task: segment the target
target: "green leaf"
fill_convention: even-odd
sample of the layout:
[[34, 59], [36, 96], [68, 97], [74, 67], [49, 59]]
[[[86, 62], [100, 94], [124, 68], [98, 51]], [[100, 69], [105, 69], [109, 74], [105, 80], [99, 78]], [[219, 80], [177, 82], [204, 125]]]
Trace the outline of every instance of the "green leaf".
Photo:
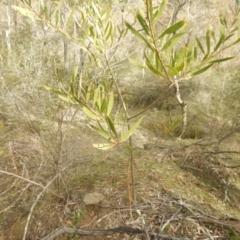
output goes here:
[[166, 29], [158, 38], [159, 39], [160, 39], [167, 34], [171, 34], [174, 33], [182, 27], [186, 22], [186, 20], [182, 20], [180, 21]]
[[176, 55], [174, 67], [176, 64], [177, 66], [181, 64], [184, 60], [184, 59], [186, 55], [187, 49], [184, 45], [184, 47], [182, 47], [178, 53]]
[[147, 39], [142, 36], [137, 30], [132, 27], [129, 23], [125, 22], [126, 25], [129, 30], [138, 38], [146, 44], [149, 49], [154, 50], [154, 47], [149, 43]]
[[207, 30], [206, 35], [206, 42], [207, 50], [207, 54], [211, 53], [210, 52], [210, 32], [211, 31]]
[[107, 150], [113, 147], [115, 145], [111, 143], [106, 143], [104, 144], [93, 144], [94, 147], [100, 150]]
[[54, 93], [60, 95], [65, 95], [67, 94], [63, 92], [51, 87], [44, 85], [43, 86], [46, 90]]
[[143, 68], [148, 70], [149, 69], [145, 66], [141, 64], [133, 59], [130, 58], [128, 59], [130, 62], [131, 63], [138, 67]]
[[136, 130], [140, 124], [143, 118], [142, 116], [130, 129], [129, 131], [125, 132], [121, 132], [121, 142], [125, 142]]
[[116, 137], [118, 137], [115, 127], [113, 122], [109, 116], [105, 116], [106, 123], [108, 124], [109, 129], [113, 132]]
[[214, 52], [217, 51], [221, 44], [224, 43], [225, 36], [223, 35], [221, 35], [218, 42], [217, 43], [214, 49]]
[[170, 76], [174, 76], [178, 74], [179, 74], [179, 72], [183, 69], [184, 65], [184, 63], [182, 63], [182, 64], [178, 66], [173, 68], [172, 66], [168, 65], [165, 66], [168, 67], [170, 70], [171, 71], [167, 74]]
[[198, 46], [202, 52], [204, 55], [205, 53], [205, 52], [201, 43], [199, 39], [196, 37], [196, 41]]
[[104, 32], [105, 36], [105, 39], [107, 42], [110, 37], [112, 33], [112, 22], [109, 21], [106, 27]]
[[146, 64], [149, 69], [150, 70], [157, 75], [161, 76], [162, 78], [166, 78], [165, 74], [162, 73], [152, 65], [150, 61], [145, 54], [146, 62]]
[[104, 98], [102, 101], [102, 103], [100, 112], [103, 113], [107, 113], [107, 109], [108, 103], [106, 99]]
[[164, 45], [161, 50], [164, 51], [162, 50], [167, 50], [168, 53], [173, 49], [182, 37], [182, 36], [186, 34], [186, 32], [180, 32], [182, 33], [178, 33], [174, 35], [169, 39], [167, 41]]
[[137, 16], [137, 18], [140, 24], [147, 35], [149, 35], [149, 28], [146, 22], [146, 21], [140, 13], [138, 13]]
[[239, 38], [234, 42], [231, 44], [234, 45], [240, 43], [240, 38]]
[[89, 124], [91, 128], [104, 138], [108, 140], [112, 137], [104, 130], [103, 129], [102, 127], [101, 129], [91, 124]]
[[192, 73], [191, 75], [193, 76], [198, 75], [206, 71], [211, 67], [212, 67], [213, 63], [210, 64], [203, 68]]
[[83, 107], [83, 112], [90, 118], [94, 120], [99, 120], [99, 118], [93, 111], [86, 107]]
[[209, 62], [212, 63], [218, 63], [222, 62], [227, 61], [234, 58], [235, 57], [226, 57], [228, 58], [217, 59]]
[[71, 12], [68, 18], [65, 26], [65, 30], [67, 31], [72, 23], [73, 18], [76, 6], [77, 5], [75, 5], [71, 7]]
[[59, 98], [68, 103], [74, 104], [77, 102], [75, 101], [69, 97], [68, 96], [58, 95]]
[[34, 18], [38, 19], [36, 15], [34, 14], [35, 13], [27, 9], [20, 7], [13, 5], [15, 6], [12, 6], [14, 10], [18, 11], [19, 12], [23, 15], [31, 19], [36, 19]]
[[156, 23], [161, 16], [164, 10], [167, 3], [167, 1], [166, 0], [162, 0], [162, 1], [159, 7], [155, 12], [153, 15], [153, 18]]
[[110, 116], [114, 103], [114, 93], [112, 92], [110, 92], [109, 95], [108, 105], [107, 110], [107, 116]]

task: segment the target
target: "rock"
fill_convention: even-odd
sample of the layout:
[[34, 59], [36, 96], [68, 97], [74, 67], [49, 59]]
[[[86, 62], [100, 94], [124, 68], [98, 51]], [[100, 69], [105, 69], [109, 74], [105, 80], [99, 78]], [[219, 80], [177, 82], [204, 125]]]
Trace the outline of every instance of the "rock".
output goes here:
[[88, 205], [94, 204], [98, 204], [100, 202], [104, 199], [104, 196], [100, 193], [95, 192], [93, 193], [88, 193], [83, 196], [83, 202]]

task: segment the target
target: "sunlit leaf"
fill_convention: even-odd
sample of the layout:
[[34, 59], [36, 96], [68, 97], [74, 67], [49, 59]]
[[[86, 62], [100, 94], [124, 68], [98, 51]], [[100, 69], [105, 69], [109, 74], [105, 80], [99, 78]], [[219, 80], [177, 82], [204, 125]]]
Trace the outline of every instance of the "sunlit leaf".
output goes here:
[[207, 30], [206, 35], [206, 42], [207, 50], [207, 54], [211, 53], [210, 52], [210, 34], [209, 30]]
[[182, 33], [178, 33], [174, 35], [174, 36], [169, 39], [168, 40], [164, 45], [161, 50], [164, 51], [162, 50], [167, 50], [168, 53], [173, 49], [180, 40], [182, 37], [182, 36], [186, 34], [186, 32], [180, 32]]
[[162, 0], [161, 4], [160, 4], [158, 9], [157, 9], [153, 15], [153, 18], [155, 22], [157, 22], [161, 16], [164, 10], [167, 3], [167, 1], [166, 0]]
[[166, 76], [153, 66], [149, 59], [148, 59], [146, 55], [145, 56], [146, 60], [146, 64], [149, 69], [150, 70], [154, 73], [164, 78], [166, 78]]
[[147, 67], [138, 62], [133, 59], [129, 58], [128, 60], [133, 64], [138, 67], [143, 68], [148, 70], [148, 68], [145, 68]]
[[138, 31], [132, 27], [129, 23], [125, 22], [125, 23], [127, 27], [133, 34], [147, 45], [149, 49], [154, 50], [154, 47], [150, 44], [148, 40], [139, 33], [139, 31]]
[[106, 132], [106, 131], [101, 128], [101, 129], [91, 124], [89, 124], [91, 128], [104, 138], [108, 140], [112, 137]]
[[36, 18], [38, 19], [36, 15], [34, 14], [35, 13], [27, 9], [20, 7], [16, 6], [12, 6], [14, 10], [18, 11], [19, 12], [23, 15], [31, 19], [35, 19]]
[[110, 116], [114, 103], [114, 93], [112, 92], [110, 92], [109, 97], [107, 111], [107, 116]]
[[143, 118], [142, 116], [130, 129], [131, 130], [129, 130], [125, 132], [121, 132], [121, 142], [125, 142], [136, 130], [140, 124]]
[[75, 101], [69, 97], [68, 96], [58, 95], [59, 98], [68, 103], [74, 104], [77, 102]]
[[72, 23], [73, 22], [73, 18], [75, 11], [76, 5], [75, 5], [71, 7], [71, 12], [68, 18], [65, 26], [65, 30], [67, 31]]
[[90, 118], [94, 120], [99, 120], [99, 117], [92, 111], [88, 108], [87, 107], [83, 107], [83, 112]]
[[211, 64], [210, 64], [205, 67], [204, 67], [201, 69], [194, 72], [193, 71], [191, 75], [193, 76], [198, 75], [206, 71], [211, 67], [212, 67], [213, 63]]
[[158, 38], [159, 39], [160, 39], [167, 34], [171, 34], [174, 33], [182, 27], [186, 22], [186, 20], [182, 20], [180, 21], [166, 29]]
[[217, 51], [220, 46], [224, 41], [224, 37], [225, 39], [224, 35], [221, 35], [218, 42], [217, 43], [214, 49], [214, 51]]
[[149, 28], [146, 21], [140, 13], [138, 13], [137, 16], [137, 18], [140, 24], [147, 35], [149, 35]]
[[228, 58], [217, 59], [209, 62], [212, 63], [218, 63], [222, 62], [227, 61], [234, 58], [235, 57], [226, 57]]
[[110, 37], [112, 33], [112, 23], [109, 21], [105, 29], [105, 40], [107, 41]]
[[203, 47], [199, 39], [196, 37], [196, 41], [198, 46], [199, 47], [203, 54], [205, 54], [204, 48]]
[[106, 143], [104, 144], [93, 144], [94, 147], [100, 150], [107, 150], [113, 147], [115, 145], [111, 143]]
[[108, 125], [110, 130], [114, 133], [115, 137], [118, 137], [115, 127], [113, 122], [109, 116], [105, 116], [105, 119]]

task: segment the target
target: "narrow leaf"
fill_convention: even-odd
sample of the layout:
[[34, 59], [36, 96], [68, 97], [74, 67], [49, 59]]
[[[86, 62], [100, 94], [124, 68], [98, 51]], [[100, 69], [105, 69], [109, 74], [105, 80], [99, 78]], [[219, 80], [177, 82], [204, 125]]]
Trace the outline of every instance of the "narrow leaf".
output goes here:
[[164, 78], [166, 78], [166, 76], [153, 66], [150, 61], [145, 54], [146, 62], [146, 64], [149, 69], [150, 70], [154, 73]]
[[18, 11], [19, 12], [23, 15], [31, 19], [37, 18], [37, 16], [31, 11], [27, 9], [20, 7], [16, 6], [12, 6], [14, 10]]
[[201, 43], [199, 39], [196, 37], [196, 41], [198, 46], [202, 52], [204, 55], [205, 53], [205, 52]]
[[130, 129], [130, 130], [126, 132], [122, 132], [121, 135], [121, 142], [125, 142], [136, 130], [140, 124], [143, 118], [142, 116]]
[[58, 95], [59, 98], [68, 103], [75, 104], [76, 102], [72, 99], [68, 97], [62, 95]]
[[99, 120], [99, 117], [92, 111], [88, 108], [87, 107], [83, 107], [83, 112], [90, 118], [94, 120]]
[[138, 13], [137, 16], [137, 18], [140, 24], [147, 35], [149, 35], [149, 28], [146, 22], [146, 21], [140, 13]]
[[171, 34], [175, 32], [181, 28], [186, 22], [186, 20], [182, 20], [180, 21], [166, 29], [158, 38], [159, 39], [160, 39], [167, 34]]
[[212, 67], [213, 64], [211, 62], [211, 64], [201, 69], [196, 71], [191, 74], [193, 76], [198, 75], [206, 71], [211, 67]]
[[167, 52], [170, 52], [176, 45], [182, 37], [182, 36], [186, 34], [186, 32], [182, 32], [174, 35], [172, 35], [174, 36], [169, 39], [168, 40], [164, 45], [161, 50], [164, 51], [162, 50], [167, 50]]
[[138, 38], [146, 44], [148, 48], [151, 48], [149, 49], [154, 50], [154, 47], [149, 43], [147, 39], [142, 36], [137, 30], [132, 27], [129, 23], [125, 22], [126, 25], [129, 30]]
[[106, 132], [106, 131], [101, 128], [101, 129], [91, 124], [89, 124], [91, 128], [104, 138], [108, 140], [112, 137]]
[[228, 58], [217, 59], [209, 62], [212, 63], [218, 63], [222, 62], [227, 61], [234, 58], [235, 57], [226, 57]]
[[207, 50], [207, 54], [211, 53], [210, 52], [210, 34], [209, 30], [207, 30], [206, 35], [206, 42]]
[[118, 137], [115, 127], [110, 117], [106, 116], [105, 115], [105, 119], [108, 125], [109, 129], [113, 132], [116, 137]]
[[153, 16], [154, 21], [157, 22], [158, 20], [161, 16], [164, 10], [167, 3], [167, 1], [166, 0], [162, 0], [162, 1], [159, 7], [155, 12]]
[[107, 111], [107, 116], [110, 116], [114, 103], [114, 93], [112, 92], [110, 92], [109, 97]]
[[104, 144], [93, 144], [94, 147], [100, 150], [107, 150], [113, 147], [115, 145], [110, 143], [106, 143]]
[[143, 68], [148, 70], [148, 68], [145, 68], [147, 67], [143, 65], [133, 59], [129, 58], [130, 63], [131, 63], [138, 67]]

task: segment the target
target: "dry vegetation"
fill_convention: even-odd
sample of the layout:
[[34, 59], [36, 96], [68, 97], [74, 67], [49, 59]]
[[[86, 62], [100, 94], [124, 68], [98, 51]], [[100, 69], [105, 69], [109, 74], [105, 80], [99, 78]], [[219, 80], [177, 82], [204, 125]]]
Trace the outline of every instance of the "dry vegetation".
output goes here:
[[[62, 37], [43, 25], [23, 17], [9, 8], [10, 19], [18, 19], [13, 24], [10, 36], [11, 44], [11, 53], [6, 46], [7, 14], [8, 1], [0, 2], [1, 28], [0, 42], [2, 47], [0, 51], [0, 220], [0, 240], [19, 239], [52, 239], [50, 234], [60, 227], [65, 226], [86, 231], [82, 237], [72, 230], [61, 234], [53, 239], [171, 239], [217, 240], [224, 239], [235, 240], [240, 239], [240, 124], [239, 116], [240, 110], [239, 95], [240, 91], [239, 72], [239, 57], [225, 64], [218, 66], [183, 86], [184, 97], [189, 103], [189, 119], [188, 128], [182, 140], [176, 139], [180, 132], [178, 121], [181, 114], [170, 92], [168, 96], [148, 111], [141, 126], [134, 136], [134, 154], [137, 172], [136, 186], [137, 202], [136, 206], [128, 206], [127, 177], [129, 156], [126, 150], [118, 148], [105, 152], [93, 148], [92, 143], [103, 141], [91, 131], [88, 125], [88, 120], [76, 106], [65, 105], [54, 95], [45, 91], [41, 85], [56, 85], [56, 68], [60, 69], [63, 83], [67, 82], [71, 73], [63, 68]], [[123, 89], [123, 93], [134, 113], [153, 102], [162, 90], [163, 83], [158, 83], [156, 78], [150, 74], [129, 66], [128, 61], [124, 60], [117, 64], [116, 71]], [[194, 34], [210, 24], [217, 26], [219, 11], [231, 18], [231, 12], [227, 10], [226, 1], [200, 1], [192, 1], [191, 9], [183, 8], [179, 13], [178, 18], [186, 17], [192, 25]], [[141, 51], [133, 47], [139, 44], [128, 35], [122, 46], [131, 56], [139, 56]], [[104, 194], [104, 200], [97, 204], [89, 205], [83, 201], [84, 195], [90, 192], [98, 192]], [[77, 48], [69, 43], [71, 54], [69, 65], [74, 66], [76, 59], [74, 52]], [[108, 235], [101, 235], [109, 232], [91, 232], [91, 230], [116, 229]], [[239, 52], [238, 47], [229, 49], [229, 54]], [[130, 2], [128, 8], [133, 7], [134, 3]], [[172, 11], [170, 6], [167, 16]], [[125, 51], [119, 51], [120, 56]]]

